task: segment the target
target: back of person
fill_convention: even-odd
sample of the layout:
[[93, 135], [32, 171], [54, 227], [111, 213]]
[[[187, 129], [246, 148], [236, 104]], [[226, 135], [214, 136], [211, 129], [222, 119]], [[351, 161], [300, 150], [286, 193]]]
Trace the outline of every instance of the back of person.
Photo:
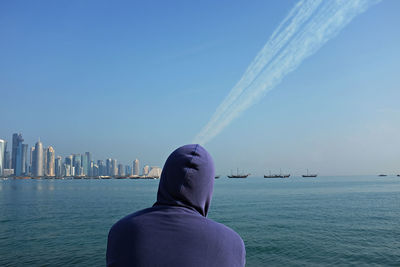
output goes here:
[[212, 194], [214, 179], [214, 166], [210, 155], [200, 145], [188, 145], [177, 149], [168, 158], [163, 170], [159, 186], [156, 203], [150, 208], [129, 215], [119, 221], [111, 228], [108, 239], [107, 254], [107, 266], [245, 266], [245, 251], [243, 242], [239, 235], [229, 228], [206, 218]]

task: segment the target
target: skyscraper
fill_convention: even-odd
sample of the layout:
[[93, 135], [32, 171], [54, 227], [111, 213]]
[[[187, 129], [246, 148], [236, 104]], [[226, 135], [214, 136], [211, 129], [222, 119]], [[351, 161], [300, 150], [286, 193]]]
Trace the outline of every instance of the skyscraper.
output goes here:
[[49, 175], [48, 174], [47, 171], [47, 149], [43, 147], [43, 171], [45, 176]]
[[33, 159], [34, 155], [35, 147], [31, 147], [30, 152], [30, 159], [29, 168], [29, 172], [32, 176], [33, 170]]
[[89, 152], [85, 152], [84, 156], [83, 154], [82, 157], [82, 163], [83, 171], [83, 175], [89, 175], [90, 166], [91, 160], [91, 153]]
[[134, 173], [132, 174], [136, 175], [139, 175], [140, 171], [139, 160], [137, 159], [135, 159], [133, 163], [133, 167]]
[[75, 176], [76, 175], [75, 168], [73, 165], [70, 170], [70, 174], [71, 176]]
[[16, 133], [13, 134], [12, 149], [12, 169], [14, 169], [14, 173], [16, 173], [16, 167], [17, 157], [17, 153], [18, 145], [24, 141], [21, 133], [18, 134]]
[[57, 156], [55, 160], [55, 173], [56, 177], [61, 177], [62, 175], [63, 170], [62, 165], [62, 158], [61, 156]]
[[93, 164], [92, 169], [92, 176], [97, 176], [101, 175], [99, 172], [99, 166], [97, 164]]
[[50, 176], [55, 176], [55, 152], [53, 147], [51, 146], [50, 145], [47, 149], [47, 165], [46, 167], [47, 171], [47, 175]]
[[44, 175], [43, 162], [43, 146], [39, 139], [39, 141], [35, 144], [35, 149], [33, 155], [33, 176], [39, 177]]
[[123, 164], [119, 164], [118, 167], [118, 176], [125, 176], [124, 164], [123, 166]]
[[20, 142], [17, 146], [16, 160], [15, 173], [16, 176], [26, 175], [27, 173], [27, 153], [28, 145]]
[[21, 176], [22, 172], [22, 143], [18, 143], [16, 153], [15, 161], [15, 165], [14, 172], [15, 176]]
[[143, 175], [146, 175], [144, 176], [148, 175], [149, 171], [149, 167], [147, 164], [145, 167], [144, 165], [143, 171]]
[[5, 140], [0, 139], [0, 177], [4, 175], [5, 158], [6, 142]]
[[104, 164], [104, 161], [103, 160], [99, 160], [97, 161], [98, 169], [98, 175], [101, 176], [106, 175], [106, 168]]
[[126, 165], [125, 168], [125, 175], [129, 176], [132, 175], [132, 169], [130, 165]]
[[111, 164], [111, 170], [112, 168], [111, 174], [112, 176], [116, 176], [118, 174], [118, 170], [117, 161], [116, 159], [112, 159]]
[[106, 161], [106, 174], [107, 176], [111, 176], [112, 174], [112, 165], [111, 167], [112, 163], [112, 159], [111, 158], [107, 158]]
[[22, 144], [22, 174], [27, 175], [29, 173], [28, 166], [28, 144]]
[[10, 151], [5, 151], [5, 164], [4, 169], [11, 169], [11, 156]]
[[73, 154], [73, 166], [75, 169], [75, 175], [79, 176], [82, 175], [81, 170], [82, 166], [81, 159], [81, 154]]
[[93, 177], [94, 176], [93, 171], [95, 163], [92, 161], [90, 161], [89, 171], [88, 176]]
[[70, 155], [66, 157], [65, 160], [65, 164], [72, 166], [73, 160], [73, 155]]
[[161, 168], [154, 166], [152, 166], [147, 176], [154, 178], [160, 178], [162, 170]]
[[71, 165], [65, 163], [64, 162], [63, 167], [64, 168], [63, 173], [66, 177], [67, 175], [67, 177], [72, 175], [71, 172]]

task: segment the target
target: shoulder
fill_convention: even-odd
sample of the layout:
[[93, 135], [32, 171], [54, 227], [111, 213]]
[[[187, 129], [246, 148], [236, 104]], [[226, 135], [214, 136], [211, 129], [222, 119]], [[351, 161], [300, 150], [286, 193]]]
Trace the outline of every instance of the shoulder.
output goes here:
[[229, 227], [223, 224], [207, 219], [209, 225], [212, 225], [212, 230], [215, 242], [217, 243], [217, 250], [221, 255], [226, 255], [226, 259], [228, 259], [229, 263], [222, 266], [244, 266], [245, 264], [246, 254], [245, 245], [242, 239], [239, 234]]
[[135, 237], [135, 225], [138, 225], [138, 219], [151, 211], [151, 208], [147, 209], [141, 210], [126, 216], [115, 223], [110, 229], [108, 235], [106, 256], [107, 260], [107, 265], [110, 266], [118, 260], [127, 260], [127, 259], [131, 253], [130, 249], [133, 243], [132, 242]]
[[210, 219], [206, 218], [208, 224], [214, 228], [219, 232], [224, 235], [228, 235], [235, 239], [242, 240], [239, 234], [231, 228], [221, 223], [219, 223]]
[[148, 208], [133, 213], [126, 216], [117, 221], [111, 228], [109, 232], [109, 236], [112, 235], [118, 234], [120, 232], [126, 232], [131, 230], [132, 229], [132, 225], [134, 225], [141, 216], [146, 214], [152, 211], [152, 208]]
[[235, 231], [229, 227], [221, 223], [216, 222], [210, 219], [206, 218], [208, 226], [209, 224], [211, 229], [213, 229], [214, 235], [219, 237], [220, 239], [226, 241], [223, 243], [227, 244], [228, 243], [232, 246], [236, 247], [238, 249], [245, 249], [243, 240], [239, 234]]

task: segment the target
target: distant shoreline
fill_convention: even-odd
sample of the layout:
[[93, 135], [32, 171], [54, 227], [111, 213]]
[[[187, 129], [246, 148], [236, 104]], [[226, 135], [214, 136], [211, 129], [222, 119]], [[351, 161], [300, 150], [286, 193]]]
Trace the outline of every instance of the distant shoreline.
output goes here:
[[1, 179], [5, 179], [26, 180], [31, 180], [29, 179], [36, 180], [41, 180], [39, 179], [46, 180], [77, 180], [86, 179], [84, 180], [93, 179], [99, 180], [116, 179], [136, 179], [140, 180], [140, 179], [144, 180], [153, 179], [158, 179], [161, 177], [140, 176], [88, 176], [71, 176], [65, 177], [45, 176], [38, 177], [22, 176], [18, 177], [12, 176], [8, 176], [10, 177], [1, 177]]
[[[47, 176], [36, 177], [26, 176], [12, 176], [0, 177], [0, 180], [5, 180], [9, 179], [16, 180], [97, 180], [122, 179], [145, 180], [155, 180], [160, 179], [160, 177], [146, 176], [139, 176], [136, 175], [132, 176], [69, 176], [65, 177]], [[394, 177], [400, 177], [400, 174], [390, 174], [384, 175], [380, 174], [376, 175], [375, 173], [371, 175], [338, 175], [340, 176], [333, 175], [337, 177], [352, 176], [374, 176], [382, 178], [387, 177], [387, 178]], [[308, 179], [300, 175], [296, 176], [294, 175], [289, 178], [285, 178], [285, 180], [296, 178], [301, 178]], [[312, 180], [318, 179], [320, 177], [328, 177], [332, 175], [321, 175], [317, 177], [312, 177]], [[263, 176], [254, 176], [249, 179], [256, 178], [263, 178]], [[243, 180], [242, 178], [238, 180]], [[246, 180], [248, 179], [243, 179]], [[270, 179], [265, 179], [268, 180]], [[272, 179], [275, 180], [277, 179]]]

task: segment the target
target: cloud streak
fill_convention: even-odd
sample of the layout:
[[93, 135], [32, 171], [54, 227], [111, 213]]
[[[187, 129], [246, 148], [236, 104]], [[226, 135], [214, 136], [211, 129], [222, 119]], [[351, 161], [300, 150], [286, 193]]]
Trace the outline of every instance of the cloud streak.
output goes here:
[[293, 8], [273, 33], [265, 45], [250, 64], [241, 78], [218, 107], [211, 118], [194, 139], [194, 143], [205, 144], [216, 136], [236, 118], [249, 107], [254, 104], [268, 92], [278, 85], [286, 75], [296, 69], [305, 59], [313, 54], [328, 41], [336, 36], [350, 21], [373, 5], [378, 3], [382, 0], [300, 0]]

